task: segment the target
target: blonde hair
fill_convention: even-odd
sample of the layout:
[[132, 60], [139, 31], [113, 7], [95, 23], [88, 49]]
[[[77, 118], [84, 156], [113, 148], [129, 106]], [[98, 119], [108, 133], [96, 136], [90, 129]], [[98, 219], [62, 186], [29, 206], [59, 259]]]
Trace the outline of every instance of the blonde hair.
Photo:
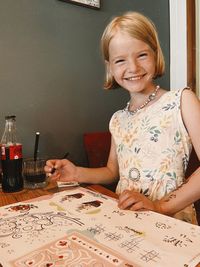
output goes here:
[[[123, 32], [127, 33], [132, 37], [142, 41], [149, 45], [150, 48], [154, 51], [156, 64], [155, 70], [154, 79], [163, 75], [165, 70], [165, 62], [163, 54], [160, 45], [157, 31], [153, 22], [148, 18], [141, 14], [137, 12], [128, 12], [120, 16], [116, 17], [108, 24], [103, 33], [101, 40], [101, 48], [103, 56], [105, 61], [109, 62], [109, 46], [110, 42], [115, 35], [119, 30]], [[114, 79], [114, 78], [110, 73], [108, 69], [106, 69], [106, 75], [104, 85], [104, 89], [113, 89], [119, 86]]]

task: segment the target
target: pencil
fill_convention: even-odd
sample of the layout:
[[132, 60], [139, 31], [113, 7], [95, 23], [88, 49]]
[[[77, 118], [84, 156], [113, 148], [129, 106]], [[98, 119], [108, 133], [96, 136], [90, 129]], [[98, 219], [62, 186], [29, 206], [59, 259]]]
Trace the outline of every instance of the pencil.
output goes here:
[[[69, 152], [68, 152], [65, 154], [64, 155], [61, 159], [67, 159], [69, 155]], [[57, 168], [53, 167], [50, 173], [52, 174], [57, 170], [55, 169]]]

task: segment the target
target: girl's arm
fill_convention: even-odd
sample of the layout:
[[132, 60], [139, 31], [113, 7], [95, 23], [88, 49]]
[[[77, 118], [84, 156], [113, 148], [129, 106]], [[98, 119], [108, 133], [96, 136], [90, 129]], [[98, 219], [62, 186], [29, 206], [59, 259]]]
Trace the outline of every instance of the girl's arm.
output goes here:
[[187, 180], [186, 182], [177, 189], [161, 199], [161, 200], [152, 201], [150, 200], [142, 194], [126, 190], [119, 197], [119, 208], [124, 209], [130, 207], [129, 209], [134, 211], [139, 210], [150, 210], [171, 216], [183, 209], [197, 200], [200, 199], [200, 166]]
[[[165, 214], [173, 214], [179, 211], [200, 198], [200, 166], [186, 181], [186, 183], [176, 190], [156, 203], [156, 209]], [[184, 90], [182, 94], [181, 105], [181, 109], [183, 121], [190, 137], [195, 151], [197, 155], [198, 159], [200, 159], [200, 102], [194, 93], [190, 90]]]
[[[71, 162], [70, 161], [65, 159], [61, 160], [51, 160], [47, 161], [45, 168], [45, 170], [48, 176], [50, 176], [52, 180], [67, 181], [76, 181], [80, 183], [104, 184], [108, 184], [114, 182], [117, 178], [118, 180], [118, 168], [117, 157], [115, 148], [115, 144], [112, 137], [111, 142], [111, 146], [108, 160], [107, 165], [106, 167], [96, 168], [92, 168], [80, 167], [75, 165]], [[53, 174], [51, 173], [54, 168], [55, 172]]]
[[108, 184], [113, 182], [118, 179], [119, 175], [118, 170], [118, 164], [116, 152], [115, 145], [113, 138], [111, 138], [111, 146], [109, 155], [107, 165], [106, 167], [96, 168], [91, 168], [77, 167], [77, 179], [80, 183], [87, 182], [85, 183], [102, 184]]
[[189, 205], [200, 199], [200, 166], [188, 179], [183, 185], [176, 190], [172, 192], [171, 193], [160, 200], [154, 202], [154, 206], [152, 210], [168, 215], [172, 215], [183, 209]]
[[190, 90], [184, 90], [182, 94], [181, 105], [181, 111], [184, 124], [190, 137], [195, 151], [199, 160], [200, 160], [200, 102], [199, 100], [194, 93]]

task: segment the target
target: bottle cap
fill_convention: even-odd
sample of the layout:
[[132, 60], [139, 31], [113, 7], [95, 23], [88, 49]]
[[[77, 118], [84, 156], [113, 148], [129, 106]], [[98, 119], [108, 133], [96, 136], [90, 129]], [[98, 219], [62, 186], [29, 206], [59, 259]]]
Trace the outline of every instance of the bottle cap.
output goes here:
[[7, 115], [9, 116], [5, 116], [5, 118], [6, 120], [11, 119], [15, 119], [17, 117], [14, 115]]

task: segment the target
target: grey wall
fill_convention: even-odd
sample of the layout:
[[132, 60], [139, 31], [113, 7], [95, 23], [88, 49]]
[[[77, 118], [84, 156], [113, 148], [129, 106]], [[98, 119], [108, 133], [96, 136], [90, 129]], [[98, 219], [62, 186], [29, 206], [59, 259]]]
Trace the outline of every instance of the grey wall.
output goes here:
[[120, 14], [125, 11], [132, 10], [139, 11], [150, 17], [156, 24], [167, 65], [166, 76], [160, 80], [160, 84], [165, 87], [169, 87], [169, 13], [168, 0], [101, 0], [101, 10], [94, 10], [55, 0], [0, 0], [0, 127], [1, 135], [4, 127], [4, 116], [10, 114], [16, 114], [18, 131], [23, 145], [23, 152], [25, 157], [33, 155], [34, 137], [36, 131], [40, 131], [41, 135], [40, 142], [40, 152], [41, 156], [57, 157], [63, 155], [66, 151], [70, 151], [70, 157], [76, 164], [85, 164], [85, 155], [82, 140], [82, 133], [90, 131], [103, 131], [108, 129], [108, 122], [113, 112], [125, 105], [129, 95], [121, 89], [113, 91], [106, 91], [102, 89], [104, 69], [99, 47], [99, 42], [102, 32], [112, 16]]

